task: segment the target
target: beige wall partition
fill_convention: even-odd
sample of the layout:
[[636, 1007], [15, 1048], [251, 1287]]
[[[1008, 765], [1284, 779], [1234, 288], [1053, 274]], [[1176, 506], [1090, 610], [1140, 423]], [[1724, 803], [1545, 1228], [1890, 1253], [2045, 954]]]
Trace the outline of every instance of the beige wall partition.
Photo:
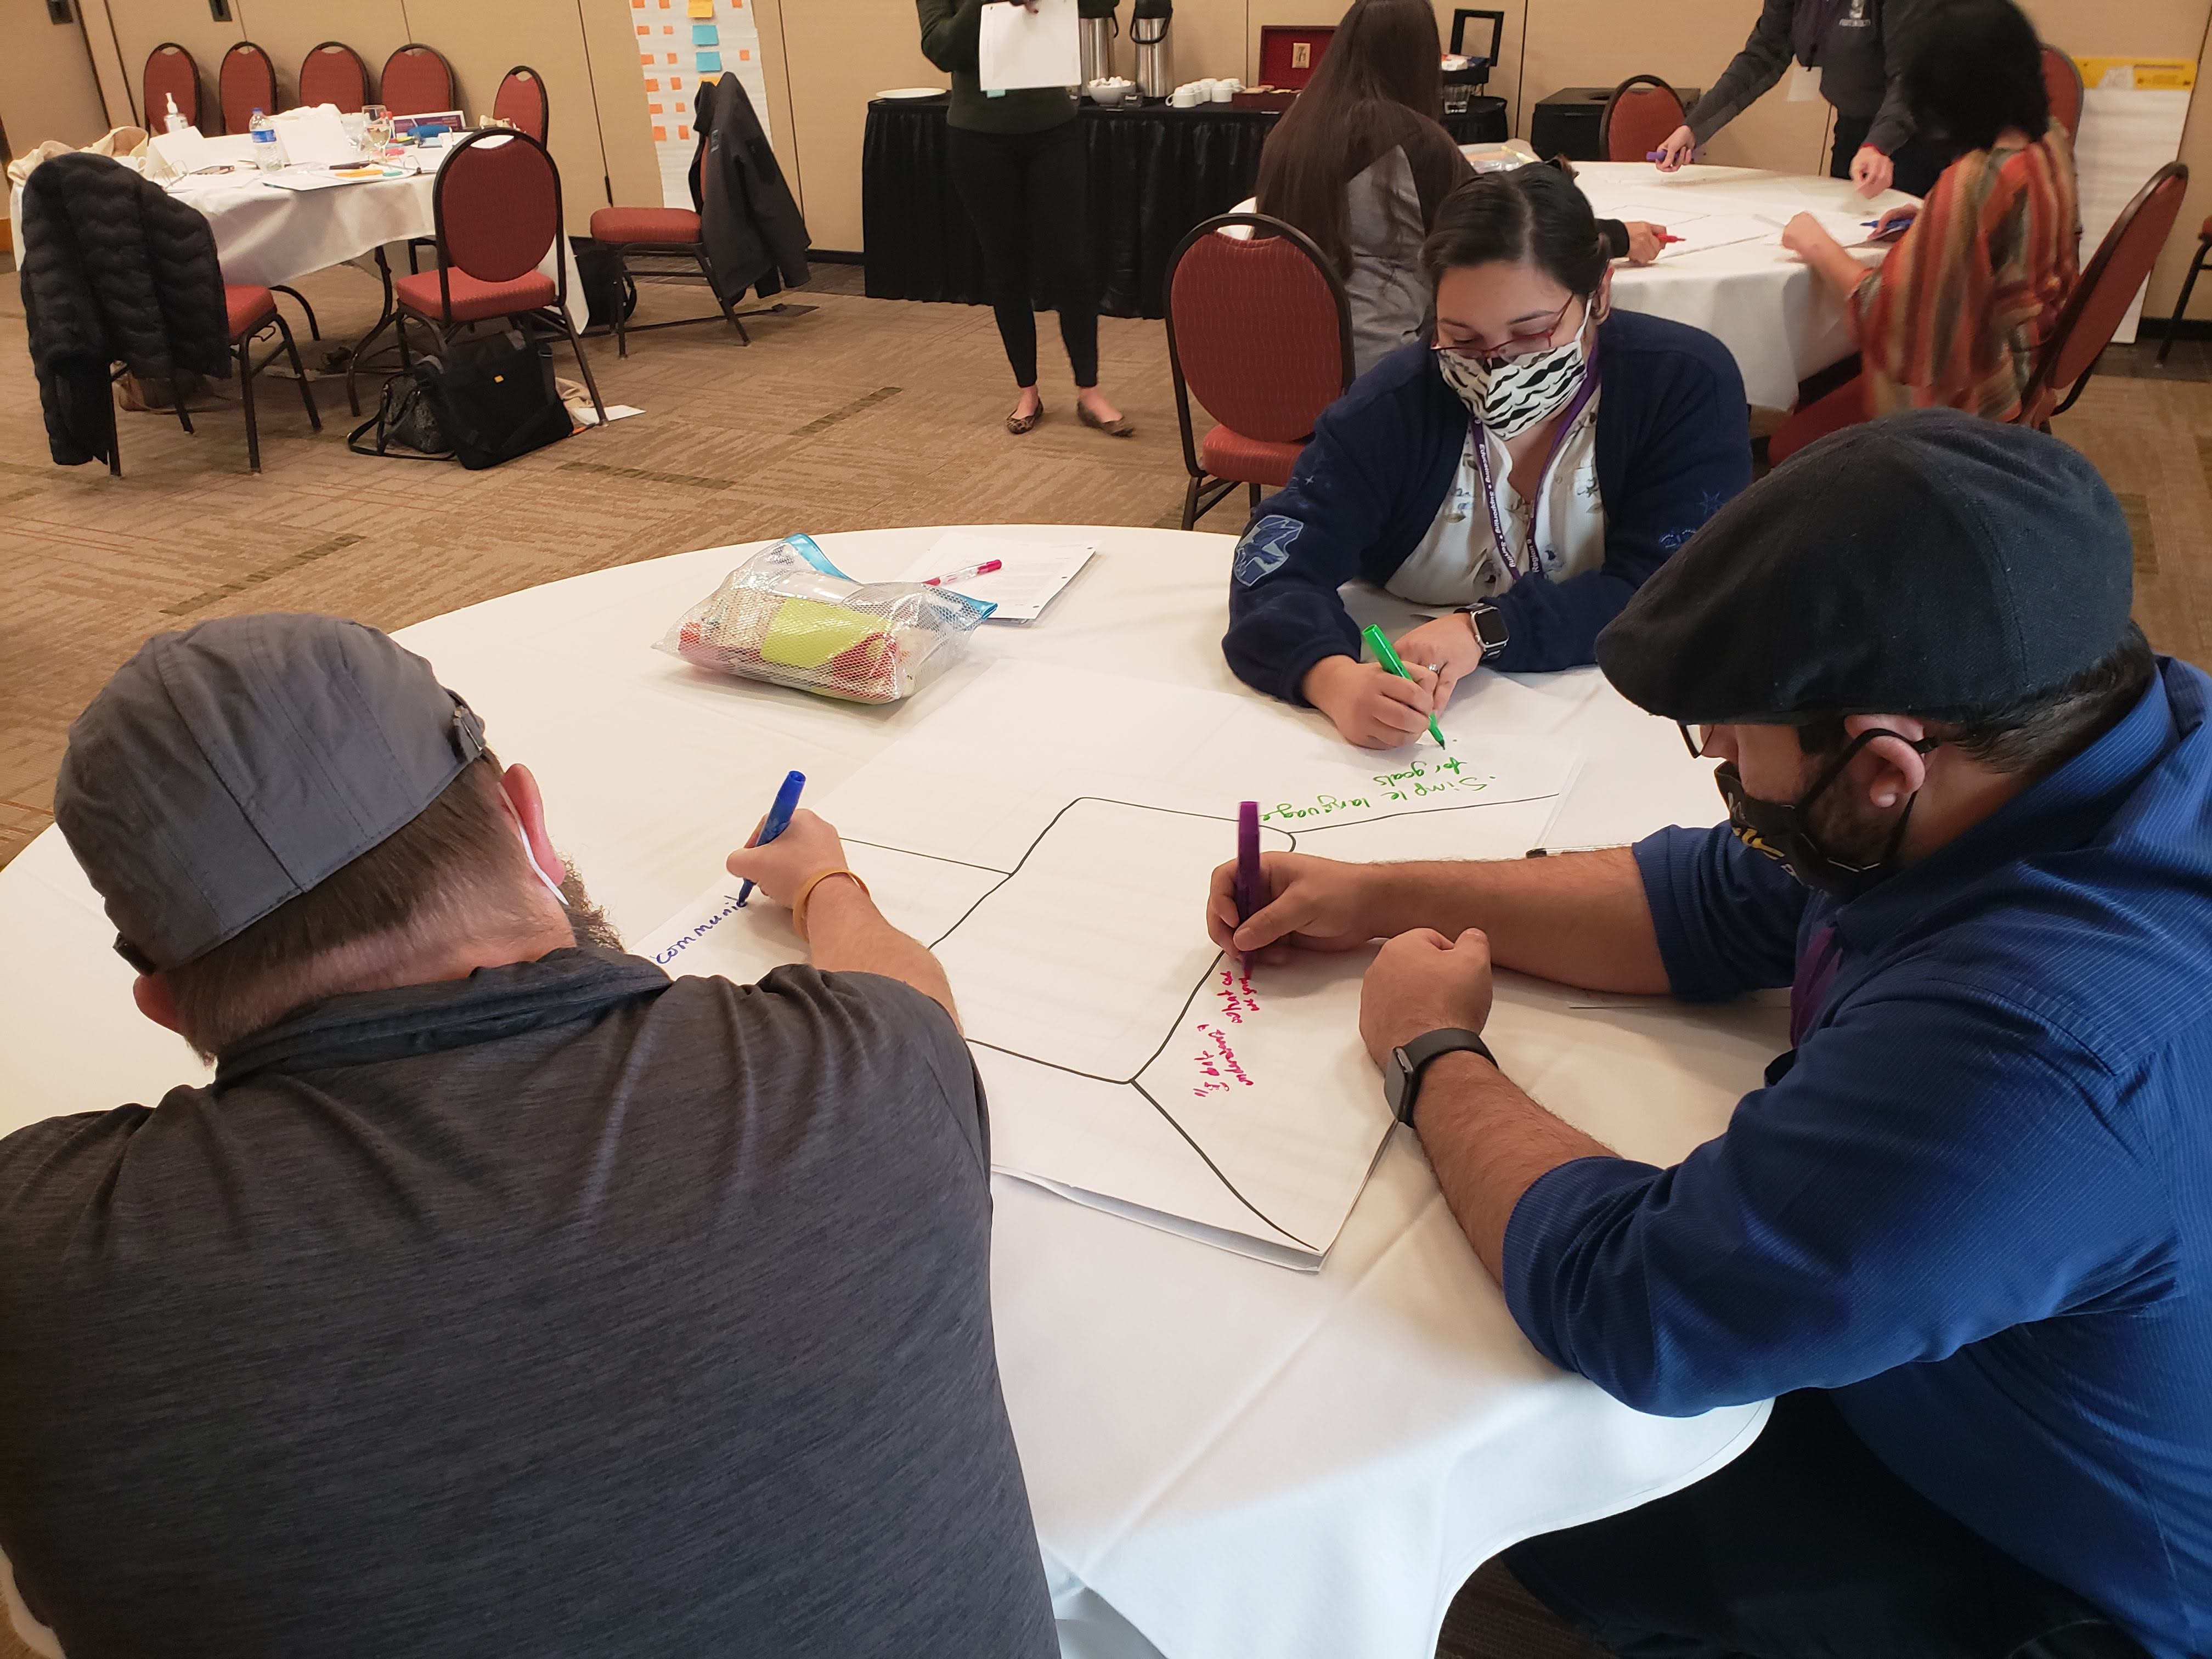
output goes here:
[[772, 33], [767, 12], [759, 15], [769, 80], [788, 84], [790, 149], [779, 149], [783, 166], [792, 170], [794, 152], [804, 188], [802, 204], [811, 241], [817, 247], [851, 251], [862, 248], [860, 161], [866, 102], [878, 91], [901, 87], [949, 85], [949, 77], [929, 63], [920, 51], [918, 14], [914, 0], [786, 0], [780, 11], [781, 29]]
[[286, 108], [296, 104], [298, 73], [310, 50], [334, 40], [353, 48], [368, 65], [372, 88], [388, 55], [411, 39], [408, 17], [400, 0], [232, 0], [234, 14], [239, 16], [246, 35], [269, 54], [276, 70], [280, 104]]
[[[203, 131], [220, 131], [221, 119], [215, 82], [221, 58], [230, 46], [247, 37], [235, 5], [230, 22], [213, 21], [207, 0], [81, 0], [91, 27], [97, 28], [103, 9], [112, 27], [127, 79], [128, 94], [135, 106], [140, 100], [144, 62], [156, 45], [173, 41], [192, 54], [201, 72]], [[164, 111], [139, 111], [139, 122], [151, 131], [161, 131]]]
[[65, 23], [51, 22], [44, 0], [0, 0], [0, 39], [8, 44], [0, 55], [0, 118], [13, 153], [23, 154], [51, 138], [80, 148], [100, 138], [113, 124], [107, 118], [84, 33], [75, 18]]

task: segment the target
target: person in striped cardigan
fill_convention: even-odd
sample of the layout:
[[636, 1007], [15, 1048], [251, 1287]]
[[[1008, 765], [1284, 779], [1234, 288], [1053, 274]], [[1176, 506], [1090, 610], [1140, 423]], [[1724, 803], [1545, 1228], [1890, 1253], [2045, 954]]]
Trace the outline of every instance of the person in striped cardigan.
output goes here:
[[1861, 351], [1861, 374], [1792, 416], [1770, 442], [1770, 458], [1778, 462], [1813, 440], [1858, 421], [1911, 408], [1953, 407], [2001, 422], [2017, 416], [2039, 351], [2077, 280], [2080, 228], [2074, 160], [2064, 129], [2051, 119], [2034, 27], [2011, 0], [1959, 0], [1929, 20], [1905, 75], [1905, 91], [1920, 131], [1936, 135], [1958, 150], [1922, 206], [1893, 208], [1881, 216], [1877, 234], [1904, 233], [1879, 268], [1863, 268], [1808, 214], [1796, 216], [1783, 240], [1844, 297]]

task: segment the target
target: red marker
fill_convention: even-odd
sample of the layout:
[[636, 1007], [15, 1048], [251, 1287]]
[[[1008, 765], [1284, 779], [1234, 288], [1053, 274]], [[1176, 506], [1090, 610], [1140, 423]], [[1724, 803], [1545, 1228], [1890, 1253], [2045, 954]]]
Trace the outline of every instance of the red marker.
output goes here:
[[955, 584], [966, 580], [999, 571], [1003, 566], [1003, 561], [994, 559], [975, 566], [924, 580], [920, 585], [930, 586]]
[[1681, 236], [1662, 233], [1656, 239], [1663, 245], [1684, 242], [1686, 239]]

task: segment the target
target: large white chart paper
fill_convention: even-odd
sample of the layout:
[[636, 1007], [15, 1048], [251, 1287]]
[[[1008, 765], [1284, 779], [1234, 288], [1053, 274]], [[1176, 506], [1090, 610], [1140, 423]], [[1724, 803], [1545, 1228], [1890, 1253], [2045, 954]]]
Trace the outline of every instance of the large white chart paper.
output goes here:
[[[1246, 976], [1212, 946], [1202, 921], [1210, 872], [1235, 854], [1237, 803], [1261, 802], [1263, 847], [1357, 859], [1431, 855], [1470, 844], [1469, 821], [1504, 803], [1543, 803], [1563, 789], [1580, 757], [1551, 740], [1451, 732], [1451, 747], [1361, 752], [1289, 710], [1243, 697], [1030, 663], [1000, 663], [815, 806], [844, 835], [850, 859], [889, 919], [932, 945], [948, 973], [991, 1104], [994, 1166], [1079, 1200], [1294, 1268], [1320, 1267], [1393, 1127], [1356, 1029], [1360, 982], [1372, 951], [1322, 955]], [[645, 941], [640, 950], [673, 973], [713, 973], [745, 981], [804, 954], [782, 909], [757, 902], [741, 911], [725, 880]]]
[[1010, 3], [985, 3], [980, 9], [978, 70], [980, 85], [987, 91], [1046, 87], [1074, 87], [1082, 81], [1077, 0], [1036, 0], [1036, 7]]

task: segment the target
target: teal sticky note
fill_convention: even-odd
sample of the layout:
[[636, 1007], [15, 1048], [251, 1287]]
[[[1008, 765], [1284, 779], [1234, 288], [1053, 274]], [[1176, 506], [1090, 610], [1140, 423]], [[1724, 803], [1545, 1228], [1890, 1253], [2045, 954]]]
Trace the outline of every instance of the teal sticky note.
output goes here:
[[699, 74], [720, 73], [722, 67], [720, 51], [701, 51], [695, 55], [695, 71]]
[[717, 46], [719, 43], [718, 26], [711, 22], [694, 22], [691, 27], [691, 37], [694, 46]]

